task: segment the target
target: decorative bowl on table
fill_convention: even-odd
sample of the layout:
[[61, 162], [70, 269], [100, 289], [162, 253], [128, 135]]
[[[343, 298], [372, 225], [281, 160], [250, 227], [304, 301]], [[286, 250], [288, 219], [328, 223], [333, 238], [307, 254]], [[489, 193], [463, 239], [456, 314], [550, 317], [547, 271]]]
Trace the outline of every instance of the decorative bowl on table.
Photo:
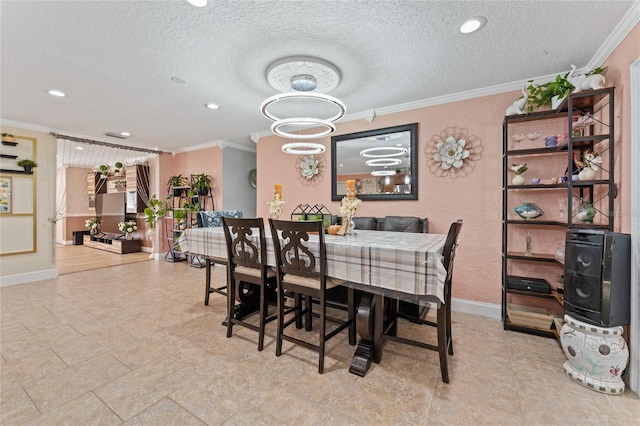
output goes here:
[[541, 216], [544, 214], [544, 211], [534, 203], [523, 203], [518, 206], [514, 208], [515, 214], [516, 213], [521, 217], [527, 220], [531, 220]]

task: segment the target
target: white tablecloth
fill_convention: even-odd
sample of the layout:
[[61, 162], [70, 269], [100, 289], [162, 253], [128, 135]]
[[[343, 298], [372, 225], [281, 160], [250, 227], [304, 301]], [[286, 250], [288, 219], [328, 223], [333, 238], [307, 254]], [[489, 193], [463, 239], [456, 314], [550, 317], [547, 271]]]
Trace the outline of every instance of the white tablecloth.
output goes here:
[[[447, 235], [356, 230], [353, 235], [342, 236], [332, 235], [325, 235], [327, 258], [327, 275], [336, 278], [370, 287], [372, 292], [381, 289], [396, 291], [419, 297], [424, 296], [435, 296], [442, 302], [446, 271], [442, 263], [442, 252]], [[180, 236], [179, 243], [181, 250], [192, 254], [216, 257], [227, 257], [223, 228], [189, 228]], [[270, 231], [267, 226], [265, 233], [267, 240], [267, 264], [275, 266], [275, 259]], [[312, 249], [314, 241], [317, 248], [317, 238], [312, 235], [309, 242]]]

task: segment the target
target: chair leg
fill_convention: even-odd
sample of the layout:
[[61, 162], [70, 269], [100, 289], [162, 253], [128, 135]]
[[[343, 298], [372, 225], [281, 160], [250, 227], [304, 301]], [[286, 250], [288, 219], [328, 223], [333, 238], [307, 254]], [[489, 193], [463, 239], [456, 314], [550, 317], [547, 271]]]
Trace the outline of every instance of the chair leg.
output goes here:
[[[326, 309], [325, 298], [323, 294], [320, 298], [320, 311], [319, 320], [320, 324], [319, 339], [319, 374], [322, 374], [324, 369], [324, 357], [325, 353], [326, 333]], [[311, 297], [307, 296], [310, 302]]]
[[350, 287], [347, 294], [348, 296], [348, 319], [351, 323], [348, 329], [349, 339], [349, 344], [353, 346], [356, 344], [356, 324], [355, 305], [355, 301], [354, 290]]
[[302, 297], [300, 294], [296, 293], [295, 295], [294, 293], [294, 301], [296, 309], [295, 310], [295, 322], [297, 330], [302, 328], [302, 310], [303, 312], [302, 303]]
[[446, 339], [448, 347], [448, 351], [449, 355], [453, 355], [454, 354], [453, 347], [453, 343], [451, 327], [452, 323], [451, 314], [451, 305], [450, 300], [449, 298], [449, 303], [447, 303], [446, 310], [447, 315], [446, 316]]
[[446, 329], [446, 307], [441, 305], [437, 312], [437, 329], [438, 349], [440, 361], [442, 379], [444, 383], [449, 383], [448, 369]]
[[[283, 340], [282, 337], [283, 333], [284, 313], [284, 292], [280, 286], [278, 286], [277, 293], [277, 315], [276, 352], [276, 356], [280, 356], [282, 352], [282, 344]], [[295, 299], [299, 299], [299, 296], [295, 294]], [[297, 313], [294, 315], [298, 315]]]
[[265, 288], [264, 284], [259, 286], [260, 296], [259, 321], [259, 334], [258, 347], [258, 351], [263, 351], [265, 328], [266, 306], [265, 292]]
[[206, 259], [205, 264], [205, 296], [204, 305], [207, 306], [209, 305], [209, 299], [211, 291], [211, 271], [212, 263], [210, 259]]
[[307, 331], [311, 331], [312, 329], [312, 308], [313, 304], [312, 299], [310, 295], [306, 295], [308, 296], [305, 296], [305, 308], [307, 312], [305, 318], [305, 330]]
[[235, 289], [236, 283], [234, 279], [230, 279], [228, 283], [227, 302], [227, 313], [228, 311], [227, 320], [227, 338], [230, 338], [232, 335], [233, 321], [233, 317], [235, 306]]

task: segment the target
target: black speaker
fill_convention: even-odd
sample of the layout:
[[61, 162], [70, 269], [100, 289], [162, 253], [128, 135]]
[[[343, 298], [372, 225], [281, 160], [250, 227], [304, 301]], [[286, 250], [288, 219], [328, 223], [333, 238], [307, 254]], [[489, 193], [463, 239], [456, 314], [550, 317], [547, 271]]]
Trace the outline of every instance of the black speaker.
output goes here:
[[568, 229], [567, 234], [565, 252], [564, 291], [564, 305], [565, 313], [581, 321], [603, 327], [611, 327], [628, 324], [630, 320], [631, 240], [630, 235], [597, 230]]

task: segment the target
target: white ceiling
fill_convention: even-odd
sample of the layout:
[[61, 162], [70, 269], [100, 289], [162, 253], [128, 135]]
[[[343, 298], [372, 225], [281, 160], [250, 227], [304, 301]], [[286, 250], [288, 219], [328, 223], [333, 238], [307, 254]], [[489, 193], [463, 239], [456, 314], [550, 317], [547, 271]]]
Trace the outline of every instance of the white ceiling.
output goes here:
[[[316, 56], [337, 65], [343, 80], [330, 94], [342, 100], [347, 106], [347, 119], [365, 115], [367, 111], [450, 95], [567, 71], [572, 63], [585, 68], [635, 3], [631, 1], [250, 1], [211, 0], [206, 8], [196, 8], [183, 1], [5, 1], [0, 2], [1, 63], [0, 114], [4, 123], [21, 123], [55, 129], [61, 133], [119, 143], [123, 141], [103, 136], [107, 132], [129, 131], [134, 135], [124, 144], [173, 151], [218, 141], [252, 144], [249, 135], [267, 131], [272, 123], [259, 113], [261, 101], [277, 93], [266, 81], [265, 72], [271, 62], [292, 55]], [[488, 18], [488, 25], [477, 34], [463, 35], [457, 30], [462, 21], [477, 14]], [[68, 94], [67, 98], [56, 98], [44, 93], [48, 89], [58, 89]], [[217, 102], [222, 108], [214, 112], [203, 107], [206, 102]], [[174, 75], [187, 80], [185, 85], [170, 81]]]

